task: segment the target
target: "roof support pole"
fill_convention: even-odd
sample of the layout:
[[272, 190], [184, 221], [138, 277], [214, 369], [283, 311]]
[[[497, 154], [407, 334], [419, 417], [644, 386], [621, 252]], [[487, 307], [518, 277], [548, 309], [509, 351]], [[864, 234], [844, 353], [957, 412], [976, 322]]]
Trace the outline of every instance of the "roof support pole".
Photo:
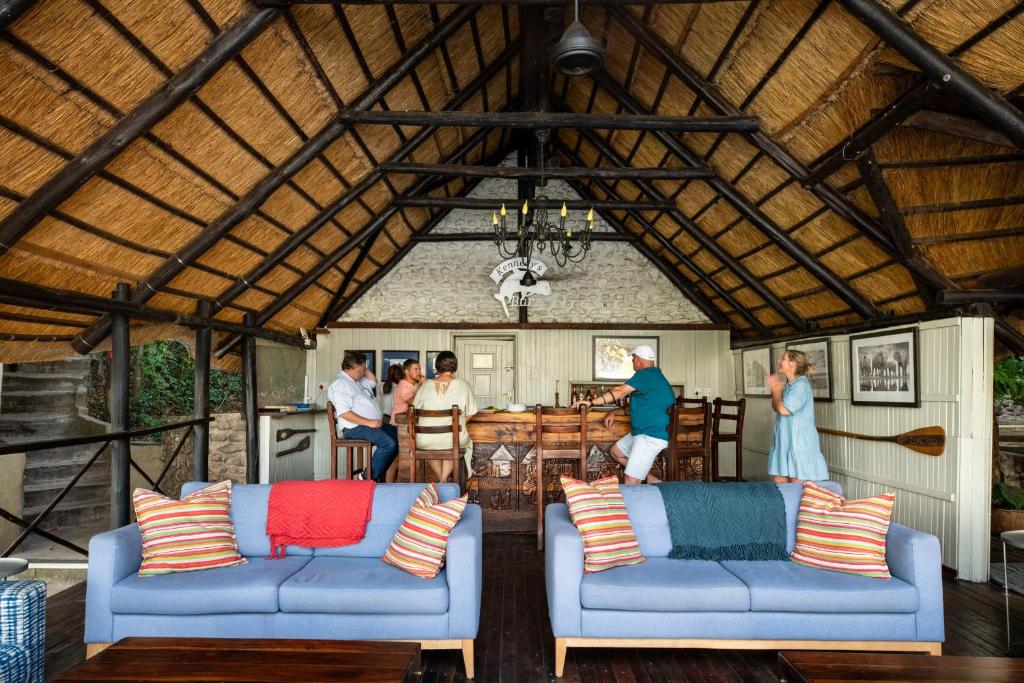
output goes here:
[[[257, 390], [256, 359], [256, 348], [255, 337], [245, 334], [242, 340], [243, 405], [245, 428], [246, 460], [246, 483], [253, 484], [259, 482], [258, 395]], [[245, 324], [249, 326], [254, 326], [258, 324], [254, 321], [252, 313], [246, 313]]]
[[[116, 313], [112, 318], [111, 357], [111, 375], [109, 405], [111, 431], [119, 433], [128, 432], [129, 410], [130, 365], [130, 337], [128, 316]], [[110, 523], [112, 530], [130, 524], [130, 442], [128, 437], [118, 437], [111, 441], [110, 488], [111, 516]], [[128, 300], [130, 289], [128, 283], [119, 283], [113, 297], [122, 303]]]
[[[193, 418], [204, 421], [193, 424], [192, 445], [192, 481], [208, 482], [209, 422], [205, 420], [209, 415], [209, 389], [212, 343], [212, 330], [208, 327], [196, 328], [194, 368], [194, 399]], [[200, 300], [197, 305], [196, 316], [205, 319], [210, 319], [212, 307], [208, 300]]]

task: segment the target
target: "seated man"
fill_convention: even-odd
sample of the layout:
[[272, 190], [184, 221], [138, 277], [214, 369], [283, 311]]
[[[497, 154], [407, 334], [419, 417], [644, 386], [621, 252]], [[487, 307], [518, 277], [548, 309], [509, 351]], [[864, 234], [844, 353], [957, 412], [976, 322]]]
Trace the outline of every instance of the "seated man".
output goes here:
[[335, 408], [338, 432], [344, 438], [369, 441], [375, 448], [371, 459], [372, 465], [370, 474], [360, 470], [353, 478], [364, 479], [369, 475], [374, 481], [383, 482], [385, 474], [397, 455], [397, 428], [390, 424], [383, 424], [381, 411], [376, 402], [373, 391], [376, 381], [374, 373], [366, 367], [366, 355], [358, 352], [346, 352], [342, 362], [342, 370], [328, 388], [327, 398]]

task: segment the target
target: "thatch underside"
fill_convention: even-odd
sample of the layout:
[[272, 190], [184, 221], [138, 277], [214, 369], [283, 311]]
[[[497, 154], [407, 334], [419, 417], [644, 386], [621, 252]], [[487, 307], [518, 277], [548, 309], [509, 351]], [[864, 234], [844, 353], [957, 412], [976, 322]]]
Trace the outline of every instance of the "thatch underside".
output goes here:
[[[0, 256], [0, 277], [105, 297], [122, 281], [137, 290], [333, 122], [340, 107], [351, 106], [461, 10], [453, 5], [340, 6], [296, 4], [279, 15], [200, 87], [38, 221]], [[720, 310], [739, 338], [795, 333], [794, 320], [822, 329], [865, 320], [849, 303], [856, 296], [885, 316], [917, 315], [937, 306], [916, 272], [795, 179], [744, 134], [564, 130], [553, 133], [552, 152], [565, 165], [685, 166], [678, 144], [696, 154], [748, 202], [744, 210], [704, 180], [583, 182], [576, 188], [593, 199], [671, 197], [678, 212], [609, 211], [616, 224], [635, 235]], [[440, 209], [391, 209], [395, 198], [424, 179], [408, 175], [371, 175], [422, 129], [360, 124], [347, 128], [199, 255], [145, 296], [149, 306], [193, 313], [198, 299], [215, 300], [218, 319], [238, 323], [250, 312], [261, 326], [288, 333], [322, 324], [406, 252], [411, 238], [438, 218]], [[9, 216], [113, 127], [207, 50], [220, 34], [258, 10], [243, 0], [171, 0], [154, 4], [120, 0], [39, 0], [0, 36], [0, 222]], [[761, 129], [801, 164], [811, 170], [926, 77], [834, 1], [765, 0], [632, 7], [626, 10], [650, 36], [699, 73], [733, 106], [760, 119]], [[1006, 289], [1024, 282], [1024, 153], [942, 92], [923, 109], [876, 140], [870, 150], [917, 255], [954, 289]], [[520, 44], [519, 7], [488, 5], [478, 9], [369, 108], [396, 110], [447, 110], [476, 78], [482, 86], [457, 107], [477, 112], [519, 108], [521, 56], [537, 46]], [[608, 43], [603, 76], [552, 80], [552, 106], [576, 112], [714, 116], [719, 114], [638, 38], [614, 8], [585, 6], [584, 21]], [[887, 0], [922, 38], [1019, 109], [1024, 85], [1024, 11], [1011, 0]], [[0, 304], [0, 361], [69, 355], [71, 340], [94, 325], [95, 316]], [[443, 162], [470, 141], [459, 162], [490, 165], [515, 147], [513, 131], [497, 128], [473, 141], [474, 128], [437, 128], [403, 162]], [[848, 204], [879, 223], [883, 221], [861, 165], [850, 160], [824, 180]], [[295, 247], [287, 241], [369, 176], [372, 180]], [[464, 178], [426, 188], [436, 197], [468, 191]], [[137, 326], [136, 339], [184, 332], [178, 327]], [[1021, 309], [1010, 306], [996, 311], [1022, 333]], [[249, 275], [287, 246], [291, 253], [250, 282]], [[825, 268], [817, 275], [797, 261], [799, 251]], [[846, 297], [822, 276], [830, 273], [853, 289]], [[779, 228], [781, 237], [772, 238], [757, 221]], [[359, 235], [383, 215], [382, 229]], [[963, 124], [956, 129], [934, 123], [953, 119]]]

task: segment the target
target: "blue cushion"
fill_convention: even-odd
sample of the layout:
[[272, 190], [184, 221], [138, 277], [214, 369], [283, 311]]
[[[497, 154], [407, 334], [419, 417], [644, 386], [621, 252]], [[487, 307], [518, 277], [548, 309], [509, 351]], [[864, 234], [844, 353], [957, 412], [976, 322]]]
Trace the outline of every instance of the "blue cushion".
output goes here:
[[656, 486], [642, 485], [624, 485], [620, 487], [627, 510], [642, 553], [646, 557], [666, 557], [673, 547], [664, 504], [660, 491]]
[[381, 614], [385, 613], [404, 614], [440, 614], [447, 612], [449, 600], [446, 571], [429, 580], [412, 575], [377, 558], [349, 557], [315, 557], [303, 569], [283, 583], [280, 589], [280, 603], [282, 612]]
[[114, 585], [111, 594], [111, 611], [115, 613], [133, 614], [189, 615], [243, 613], [269, 613], [278, 611], [278, 590], [280, 585], [309, 562], [311, 558], [306, 556], [272, 560], [251, 557], [245, 565], [143, 577], [133, 574]]
[[[778, 485], [784, 500], [786, 512], [787, 544], [787, 553], [792, 553], [795, 543], [795, 533], [796, 523], [803, 487], [803, 483], [784, 483]], [[833, 492], [842, 495], [842, 488], [840, 484], [830, 481], [819, 481], [815, 483]]]
[[808, 567], [787, 561], [750, 562], [728, 561], [720, 564], [739, 579], [749, 588], [751, 610], [762, 612], [849, 613], [911, 613], [917, 611], [918, 595], [915, 587], [897, 578], [885, 580]]
[[640, 564], [621, 567], [584, 575], [580, 590], [583, 608], [657, 612], [748, 611], [750, 602], [747, 589], [742, 582], [715, 562], [694, 560], [674, 560], [663, 557], [653, 557]]

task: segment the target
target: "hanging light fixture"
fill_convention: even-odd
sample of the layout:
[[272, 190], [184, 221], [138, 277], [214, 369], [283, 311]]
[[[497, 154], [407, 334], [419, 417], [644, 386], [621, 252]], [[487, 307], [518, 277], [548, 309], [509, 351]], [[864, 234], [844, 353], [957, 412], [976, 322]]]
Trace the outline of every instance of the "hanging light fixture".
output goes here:
[[[581, 262], [591, 248], [594, 218], [593, 207], [589, 210], [580, 229], [575, 232], [570, 224], [566, 203], [562, 204], [557, 222], [552, 220], [546, 207], [548, 197], [541, 195], [536, 198], [537, 207], [531, 208], [528, 200], [524, 201], [516, 220], [514, 230], [510, 228], [507, 209], [503, 203], [499, 211], [492, 213], [492, 227], [496, 245], [502, 258], [524, 257], [528, 264], [535, 251], [541, 255], [549, 252], [559, 266]], [[536, 282], [528, 269], [521, 283], [528, 286]], [[510, 248], [505, 245], [509, 241], [514, 245]]]
[[598, 41], [594, 39], [579, 19], [579, 0], [574, 1], [574, 20], [566, 30], [559, 41], [550, 49], [549, 57], [556, 70], [567, 76], [578, 76], [587, 74], [599, 68], [603, 62], [603, 49]]

